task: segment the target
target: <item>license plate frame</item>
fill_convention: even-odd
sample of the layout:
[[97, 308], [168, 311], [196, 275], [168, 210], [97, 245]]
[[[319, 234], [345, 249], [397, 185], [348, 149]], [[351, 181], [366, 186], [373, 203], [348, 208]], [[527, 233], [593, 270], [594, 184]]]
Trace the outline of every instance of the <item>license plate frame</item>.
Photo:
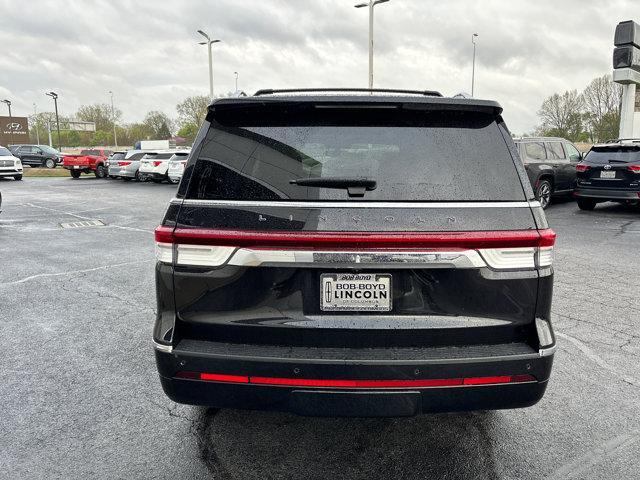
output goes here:
[[[391, 274], [383, 273], [322, 273], [320, 277], [320, 309], [324, 312], [391, 312], [393, 307], [393, 280]], [[362, 285], [372, 285], [372, 287], [360, 286]]]
[[600, 173], [600, 178], [603, 179], [615, 179], [616, 177], [616, 172], [614, 169], [613, 171], [609, 170], [602, 170]]

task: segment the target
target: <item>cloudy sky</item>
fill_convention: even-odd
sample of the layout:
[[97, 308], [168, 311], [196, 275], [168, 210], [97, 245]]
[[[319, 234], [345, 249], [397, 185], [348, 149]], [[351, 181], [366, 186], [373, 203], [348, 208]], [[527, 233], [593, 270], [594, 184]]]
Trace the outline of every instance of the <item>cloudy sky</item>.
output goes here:
[[[14, 115], [29, 115], [35, 102], [39, 111], [52, 110], [51, 100], [43, 92], [57, 91], [61, 113], [70, 115], [82, 104], [110, 101], [107, 91], [112, 90], [125, 122], [140, 121], [149, 110], [158, 109], [176, 118], [175, 105], [185, 96], [208, 93], [207, 53], [196, 30], [203, 29], [223, 42], [214, 46], [214, 69], [216, 94], [234, 90], [234, 70], [239, 72], [239, 88], [251, 93], [260, 88], [344, 86], [367, 86], [367, 11], [354, 8], [355, 0], [128, 0], [0, 0], [0, 97], [12, 100]], [[513, 132], [529, 132], [539, 122], [536, 113], [544, 97], [559, 91], [583, 88], [592, 78], [610, 72], [614, 28], [619, 21], [640, 18], [639, 0], [394, 0], [376, 7], [375, 87], [437, 89], [446, 95], [470, 91], [472, 50], [471, 33], [479, 33], [476, 78], [476, 96], [498, 100], [505, 107], [504, 117]]]

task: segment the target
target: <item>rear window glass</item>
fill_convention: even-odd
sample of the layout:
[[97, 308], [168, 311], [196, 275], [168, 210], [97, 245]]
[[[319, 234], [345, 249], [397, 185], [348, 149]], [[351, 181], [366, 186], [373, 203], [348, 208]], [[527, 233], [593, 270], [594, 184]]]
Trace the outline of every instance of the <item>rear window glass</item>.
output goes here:
[[[477, 112], [399, 111], [376, 109], [318, 109], [311, 115], [297, 112], [275, 115], [263, 114], [216, 116], [203, 142], [187, 194], [187, 198], [243, 200], [286, 200], [439, 201], [524, 200], [525, 196], [512, 157], [494, 116]], [[360, 197], [349, 197], [348, 189], [294, 185], [291, 180], [317, 179], [364, 178], [376, 181], [376, 188]]]
[[145, 156], [147, 154], [144, 152], [138, 152], [140, 153], [135, 153], [128, 157], [127, 159], [130, 160], [138, 160]]
[[634, 146], [628, 147], [594, 147], [590, 150], [584, 160], [593, 164], [624, 163], [638, 163], [640, 160], [640, 147]]
[[125, 154], [123, 153], [115, 153], [111, 155], [110, 160], [122, 160], [125, 158]]

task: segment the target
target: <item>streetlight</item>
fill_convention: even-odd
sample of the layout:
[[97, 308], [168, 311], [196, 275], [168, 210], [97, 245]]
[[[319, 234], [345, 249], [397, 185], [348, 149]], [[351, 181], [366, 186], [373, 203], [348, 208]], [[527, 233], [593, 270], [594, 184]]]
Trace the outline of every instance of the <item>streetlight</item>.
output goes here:
[[374, 41], [373, 43], [374, 9], [375, 5], [382, 3], [388, 2], [390, 0], [369, 0], [369, 3], [362, 3], [355, 5], [355, 8], [359, 8], [368, 7], [369, 11], [369, 88], [372, 89], [373, 87], [373, 53]]
[[35, 102], [33, 103], [34, 111], [34, 125], [36, 132], [37, 139], [37, 143], [38, 145], [40, 144], [39, 139], [39, 132], [37, 118], [37, 106]]
[[239, 75], [237, 71], [235, 73], [234, 71], [235, 79], [235, 93], [238, 93], [238, 77]]
[[13, 125], [11, 109], [11, 101], [5, 99], [1, 102], [6, 104], [8, 108], [9, 116], [10, 124], [9, 122], [10, 142], [13, 143]]
[[115, 146], [117, 149], [118, 145], [117, 142], [116, 125], [115, 112], [114, 107], [113, 96], [113, 92], [109, 90], [108, 94], [109, 93], [111, 97], [111, 104], [112, 118], [113, 126], [114, 140]]
[[471, 94], [472, 98], [474, 95], [475, 73], [476, 49], [476, 39], [479, 35], [477, 33], [473, 33], [472, 36], [473, 52], [472, 73], [472, 77]]
[[201, 30], [197, 30], [197, 33], [201, 34], [206, 40], [206, 42], [199, 42], [200, 45], [208, 45], [209, 70], [210, 90], [210, 97], [212, 101], [214, 94], [213, 85], [213, 76], [212, 55], [212, 51], [211, 44], [216, 43], [222, 41], [217, 39], [211, 40], [209, 36], [205, 32]]
[[58, 145], [58, 149], [59, 151], [61, 147], [60, 132], [60, 128], [57, 102], [58, 96], [59, 95], [54, 92], [48, 92], [44, 95], [50, 96], [54, 101], [56, 120], [57, 129]]

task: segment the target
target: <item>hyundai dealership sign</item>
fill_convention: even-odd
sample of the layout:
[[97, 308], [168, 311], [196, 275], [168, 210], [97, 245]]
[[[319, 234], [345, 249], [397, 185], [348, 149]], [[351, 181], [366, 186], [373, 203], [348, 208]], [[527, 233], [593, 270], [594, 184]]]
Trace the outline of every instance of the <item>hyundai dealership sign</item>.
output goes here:
[[16, 117], [0, 116], [0, 145], [5, 146], [12, 144], [16, 144], [29, 143], [28, 122], [27, 117]]

